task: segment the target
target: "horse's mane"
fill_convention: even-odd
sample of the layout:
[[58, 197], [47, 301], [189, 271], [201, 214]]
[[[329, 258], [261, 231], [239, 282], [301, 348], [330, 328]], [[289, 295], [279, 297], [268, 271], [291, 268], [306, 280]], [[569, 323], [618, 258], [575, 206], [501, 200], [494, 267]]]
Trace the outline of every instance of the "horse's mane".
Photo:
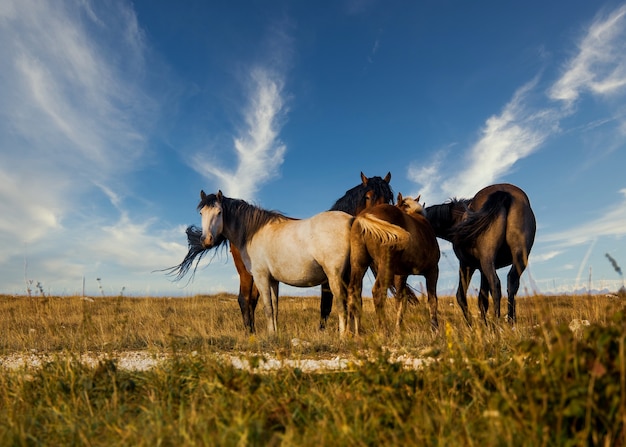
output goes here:
[[431, 223], [439, 225], [451, 225], [454, 223], [453, 210], [459, 208], [466, 209], [469, 203], [469, 199], [459, 199], [455, 197], [449, 199], [445, 202], [443, 204], [433, 205], [426, 207], [425, 211], [428, 218]]
[[362, 206], [365, 199], [365, 194], [370, 190], [374, 192], [374, 202], [380, 197], [384, 198], [385, 203], [393, 203], [393, 199], [394, 195], [389, 183], [379, 176], [369, 177], [366, 184], [361, 183], [358, 185], [350, 189], [341, 198], [340, 197], [330, 209], [330, 211], [342, 211], [355, 216], [355, 211]]
[[231, 242], [237, 247], [243, 247], [254, 234], [261, 228], [267, 224], [276, 220], [292, 219], [277, 211], [264, 209], [243, 200], [223, 197], [222, 202], [223, 215], [224, 221], [230, 222], [234, 227], [233, 236], [237, 239]]
[[202, 245], [201, 241], [202, 229], [194, 225], [191, 225], [187, 227], [186, 231], [188, 243], [188, 252], [182, 262], [177, 265], [164, 270], [168, 275], [173, 276], [175, 281], [179, 281], [187, 274], [195, 262], [191, 276], [189, 280], [191, 281], [202, 258], [210, 251]]

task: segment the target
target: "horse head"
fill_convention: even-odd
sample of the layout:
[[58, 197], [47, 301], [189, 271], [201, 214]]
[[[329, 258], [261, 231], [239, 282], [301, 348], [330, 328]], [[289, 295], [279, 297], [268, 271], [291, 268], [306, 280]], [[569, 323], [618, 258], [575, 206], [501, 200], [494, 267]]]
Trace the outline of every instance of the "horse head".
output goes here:
[[417, 198], [412, 198], [409, 196], [405, 196], [403, 197], [401, 193], [398, 193], [397, 202], [396, 206], [406, 213], [409, 214], [420, 214], [424, 216], [426, 215], [425, 208], [424, 209], [425, 204], [420, 204], [419, 199], [420, 201], [421, 195], [418, 195]]
[[202, 220], [202, 224], [201, 228], [202, 232], [200, 241], [203, 248], [208, 249], [215, 247], [221, 244], [225, 238], [222, 233], [224, 226], [222, 207], [223, 195], [221, 190], [214, 194], [207, 195], [202, 189], [200, 193], [201, 200], [198, 207]]
[[357, 188], [363, 191], [360, 201], [356, 207], [354, 215], [357, 215], [365, 209], [380, 204], [389, 203], [393, 203], [393, 194], [389, 185], [391, 174], [389, 171], [384, 178], [376, 176], [369, 178], [362, 173], [360, 173], [362, 182]]

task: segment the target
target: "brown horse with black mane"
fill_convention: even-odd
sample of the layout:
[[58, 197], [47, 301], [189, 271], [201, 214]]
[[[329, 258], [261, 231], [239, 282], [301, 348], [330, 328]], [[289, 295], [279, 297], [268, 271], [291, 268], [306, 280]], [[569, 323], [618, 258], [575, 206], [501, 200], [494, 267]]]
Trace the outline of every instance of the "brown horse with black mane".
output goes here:
[[404, 198], [399, 193], [397, 206], [382, 204], [369, 208], [357, 216], [352, 226], [350, 236], [350, 258], [351, 274], [348, 289], [348, 326], [353, 325], [354, 334], [359, 335], [361, 330], [362, 296], [362, 285], [365, 272], [370, 265], [377, 271], [376, 278], [372, 291], [379, 329], [385, 330], [384, 304], [389, 289], [394, 285], [396, 302], [396, 331], [400, 330], [404, 312], [406, 308], [408, 288], [407, 279], [409, 275], [421, 275], [425, 277], [431, 323], [432, 328], [438, 328], [436, 289], [439, 271], [438, 264], [440, 253], [435, 234], [430, 224], [423, 214], [423, 209], [418, 199]]
[[[393, 194], [390, 184], [391, 174], [389, 173], [383, 178], [376, 176], [367, 178], [361, 171], [361, 183], [352, 188], [336, 201], [329, 211], [342, 211], [355, 216], [365, 209], [374, 205], [393, 202]], [[230, 249], [234, 263], [240, 278], [238, 301], [242, 315], [244, 325], [250, 333], [255, 333], [255, 312], [259, 298], [259, 292], [256, 287], [253, 278], [244, 265], [239, 248], [231, 242]], [[177, 279], [183, 278], [196, 260], [196, 268], [201, 259], [207, 251], [201, 242], [201, 229], [195, 226], [189, 226], [186, 231], [189, 249], [187, 254], [181, 264], [172, 268], [170, 272], [175, 274]], [[320, 319], [320, 328], [323, 329], [332, 309], [333, 296], [327, 283], [322, 283], [321, 288]], [[409, 296], [416, 299], [410, 290]]]
[[479, 306], [482, 318], [485, 322], [489, 303], [488, 299], [490, 291], [494, 301], [494, 312], [496, 317], [500, 318], [501, 284], [495, 269], [511, 265], [508, 275], [507, 293], [508, 297], [508, 318], [511, 323], [516, 320], [515, 296], [520, 286], [520, 278], [528, 263], [528, 258], [534, 241], [536, 229], [536, 221], [527, 194], [517, 186], [509, 184], [495, 184], [482, 189], [471, 199], [454, 199], [444, 204], [427, 207], [426, 214], [437, 236], [452, 243], [454, 251], [460, 262], [457, 301], [461, 308], [467, 321], [470, 322], [467, 304], [466, 293], [473, 274], [477, 268], [481, 273], [481, 280], [479, 298]]

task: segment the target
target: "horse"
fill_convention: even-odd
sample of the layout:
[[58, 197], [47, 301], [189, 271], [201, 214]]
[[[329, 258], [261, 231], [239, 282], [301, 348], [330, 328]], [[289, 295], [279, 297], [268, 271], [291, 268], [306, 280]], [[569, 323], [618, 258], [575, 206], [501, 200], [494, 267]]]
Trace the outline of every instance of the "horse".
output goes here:
[[438, 237], [451, 242], [455, 253], [460, 262], [459, 273], [459, 282], [456, 297], [467, 322], [471, 324], [467, 303], [467, 288], [476, 269], [481, 273], [479, 304], [482, 319], [486, 322], [490, 292], [494, 302], [494, 313], [496, 318], [500, 318], [501, 285], [496, 269], [511, 265], [507, 280], [508, 309], [507, 318], [511, 323], [516, 321], [515, 297], [519, 288], [521, 275], [527, 267], [529, 255], [535, 238], [536, 222], [528, 197], [524, 191], [515, 185], [503, 183], [491, 185], [481, 189], [472, 199], [452, 199], [446, 203], [427, 207], [426, 214]]
[[[361, 183], [346, 191], [344, 195], [335, 202], [329, 211], [342, 211], [354, 216], [369, 207], [377, 204], [393, 202], [393, 193], [390, 185], [391, 175], [389, 171], [384, 178], [377, 176], [367, 178], [361, 171]], [[244, 326], [250, 333], [255, 333], [255, 312], [259, 298], [259, 292], [254, 283], [253, 277], [244, 264], [241, 254], [237, 246], [231, 243], [230, 249], [240, 280], [238, 296], [238, 302], [242, 315]], [[186, 229], [189, 248], [187, 255], [181, 264], [168, 270], [176, 275], [177, 279], [181, 279], [188, 271], [196, 259], [196, 266], [206, 252], [200, 243], [201, 229], [195, 226], [191, 226]], [[320, 318], [319, 329], [324, 329], [332, 309], [333, 295], [327, 283], [323, 283], [321, 287]], [[415, 300], [415, 296], [409, 291], [409, 298]]]
[[277, 333], [278, 315], [278, 287], [280, 282], [296, 287], [313, 287], [328, 281], [334, 298], [340, 301], [339, 333], [343, 336], [346, 326], [346, 283], [349, 270], [350, 230], [354, 217], [342, 211], [325, 211], [307, 219], [294, 219], [277, 212], [263, 209], [239, 199], [228, 198], [220, 192], [208, 195], [201, 190], [201, 200], [198, 206], [202, 219], [201, 243], [204, 249], [210, 250], [219, 246], [227, 240], [238, 248], [247, 271], [252, 274], [264, 306], [269, 334]]
[[404, 198], [399, 194], [396, 206], [385, 204], [377, 205], [366, 210], [356, 217], [350, 232], [350, 280], [348, 288], [348, 307], [349, 323], [355, 334], [359, 335], [361, 331], [362, 289], [363, 278], [368, 267], [372, 264], [377, 272], [376, 279], [372, 291], [379, 329], [385, 330], [384, 304], [387, 292], [392, 286], [392, 280], [395, 287], [396, 309], [395, 331], [400, 331], [407, 302], [407, 279], [409, 275], [424, 275], [426, 282], [431, 326], [434, 330], [438, 327], [436, 287], [439, 273], [438, 263], [440, 258], [440, 252], [435, 233], [425, 216], [423, 207], [419, 203], [419, 199]]

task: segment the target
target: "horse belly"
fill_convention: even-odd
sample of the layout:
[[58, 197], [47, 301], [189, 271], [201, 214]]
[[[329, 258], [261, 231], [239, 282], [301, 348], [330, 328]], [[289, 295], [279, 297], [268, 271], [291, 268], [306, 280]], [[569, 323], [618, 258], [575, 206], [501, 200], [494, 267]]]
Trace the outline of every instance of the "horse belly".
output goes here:
[[296, 287], [311, 287], [316, 286], [322, 283], [326, 280], [326, 276], [321, 266], [313, 260], [297, 260], [291, 259], [291, 262], [288, 261], [279, 265], [274, 265], [270, 272], [273, 278], [283, 283]]

